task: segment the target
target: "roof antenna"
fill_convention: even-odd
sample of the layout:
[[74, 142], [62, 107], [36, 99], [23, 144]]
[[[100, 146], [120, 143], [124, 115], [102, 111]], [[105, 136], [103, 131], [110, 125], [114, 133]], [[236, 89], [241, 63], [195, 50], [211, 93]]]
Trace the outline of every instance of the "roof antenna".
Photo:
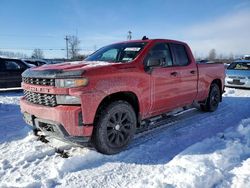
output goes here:
[[150, 39], [145, 36], [143, 36], [142, 40], [147, 40]]

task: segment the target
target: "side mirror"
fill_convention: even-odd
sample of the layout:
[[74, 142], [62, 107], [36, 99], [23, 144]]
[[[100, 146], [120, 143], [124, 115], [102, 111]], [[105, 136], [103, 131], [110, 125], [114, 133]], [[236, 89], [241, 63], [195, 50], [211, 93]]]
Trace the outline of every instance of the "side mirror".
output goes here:
[[147, 67], [154, 67], [162, 65], [161, 64], [161, 60], [158, 58], [149, 58], [147, 62]]

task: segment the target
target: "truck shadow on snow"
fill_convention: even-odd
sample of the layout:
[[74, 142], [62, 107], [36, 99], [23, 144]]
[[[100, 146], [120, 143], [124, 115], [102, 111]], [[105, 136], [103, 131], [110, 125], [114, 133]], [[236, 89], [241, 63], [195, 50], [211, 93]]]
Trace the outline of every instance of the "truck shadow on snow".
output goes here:
[[[83, 156], [75, 156], [65, 159], [64, 163], [62, 166], [62, 170], [67, 171], [77, 171], [101, 166], [107, 163], [123, 163], [147, 165], [165, 164], [190, 146], [203, 140], [214, 136], [220, 138], [222, 134], [217, 134], [222, 132], [231, 127], [237, 127], [242, 120], [250, 117], [250, 112], [249, 108], [250, 104], [250, 98], [246, 97], [224, 97], [223, 100], [216, 112], [210, 113], [205, 113], [198, 110], [194, 110], [185, 115], [187, 116], [172, 125], [161, 128], [151, 132], [141, 138], [141, 137], [132, 141], [127, 150], [116, 155], [112, 156], [106, 156], [90, 150]], [[205, 151], [202, 149], [197, 151], [193, 154], [203, 154], [210, 151]], [[192, 152], [187, 154], [192, 155]]]
[[19, 105], [15, 104], [0, 104], [0, 115], [1, 119], [0, 124], [0, 143], [6, 142], [23, 139], [24, 138], [28, 135], [28, 133], [31, 129], [27, 126], [23, 120]]
[[0, 143], [18, 140], [25, 138], [30, 130], [26, 125], [23, 120], [19, 105], [17, 104], [19, 100], [19, 97], [22, 96], [22, 90], [18, 89], [16, 90], [8, 90], [0, 91], [0, 118], [1, 116], [0, 125]]

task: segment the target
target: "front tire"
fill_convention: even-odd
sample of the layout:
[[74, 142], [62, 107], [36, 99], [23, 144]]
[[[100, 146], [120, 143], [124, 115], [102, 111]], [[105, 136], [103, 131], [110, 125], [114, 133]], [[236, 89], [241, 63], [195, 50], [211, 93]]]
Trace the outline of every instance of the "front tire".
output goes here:
[[206, 100], [205, 104], [201, 104], [200, 107], [202, 111], [210, 112], [214, 112], [218, 107], [220, 100], [221, 95], [219, 87], [217, 84], [214, 83], [212, 84], [211, 85], [208, 98]]
[[137, 120], [135, 112], [132, 106], [128, 102], [124, 101], [115, 101], [110, 104], [105, 108], [104, 108], [99, 117], [95, 126], [92, 139], [92, 143], [98, 152], [109, 155], [118, 153], [122, 151], [126, 147], [133, 137], [136, 129], [136, 124]]

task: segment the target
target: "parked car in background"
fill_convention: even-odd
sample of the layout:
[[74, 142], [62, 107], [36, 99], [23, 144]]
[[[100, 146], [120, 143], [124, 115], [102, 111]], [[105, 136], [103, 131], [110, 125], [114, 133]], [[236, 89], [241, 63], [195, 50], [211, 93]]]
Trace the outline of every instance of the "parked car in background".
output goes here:
[[229, 65], [226, 71], [226, 75], [225, 84], [226, 86], [237, 87], [241, 87], [250, 88], [250, 60], [239, 60], [234, 62]]
[[226, 69], [230, 66], [230, 63], [224, 63], [225, 70]]
[[24, 61], [28, 63], [29, 64], [35, 65], [36, 66], [40, 66], [46, 64], [50, 64], [46, 61], [41, 59], [21, 59]]
[[3, 58], [0, 57], [0, 88], [6, 88], [17, 87], [21, 87], [22, 78], [21, 75], [25, 70], [32, 67], [32, 65], [30, 65], [27, 63], [19, 59]]
[[208, 60], [199, 60], [195, 62], [198, 64], [202, 64], [211, 62]]
[[244, 55], [243, 59], [244, 57], [244, 60], [250, 60], [250, 55]]

